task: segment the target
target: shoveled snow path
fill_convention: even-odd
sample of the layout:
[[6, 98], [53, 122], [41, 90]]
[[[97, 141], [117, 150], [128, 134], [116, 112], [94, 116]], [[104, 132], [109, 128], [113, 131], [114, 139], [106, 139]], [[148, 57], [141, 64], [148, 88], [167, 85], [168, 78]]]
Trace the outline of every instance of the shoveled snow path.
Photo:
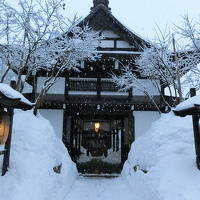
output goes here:
[[95, 178], [79, 177], [72, 187], [71, 191], [67, 195], [64, 200], [112, 200], [110, 199], [119, 200], [141, 200], [141, 198], [138, 198], [136, 194], [131, 189], [127, 182], [121, 177], [115, 178]]

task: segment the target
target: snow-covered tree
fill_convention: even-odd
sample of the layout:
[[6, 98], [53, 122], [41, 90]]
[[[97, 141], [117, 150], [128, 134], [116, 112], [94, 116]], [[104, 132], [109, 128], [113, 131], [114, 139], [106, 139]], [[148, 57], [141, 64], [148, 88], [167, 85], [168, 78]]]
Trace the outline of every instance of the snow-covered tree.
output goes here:
[[1, 78], [1, 82], [3, 82], [9, 71], [12, 70], [16, 72], [17, 76], [17, 89], [22, 92], [23, 86], [31, 74], [35, 73], [39, 70], [44, 69], [47, 73], [47, 77], [40, 95], [39, 96], [38, 101], [50, 88], [54, 84], [58, 78], [59, 74], [65, 70], [78, 70], [81, 60], [87, 59], [90, 60], [94, 60], [97, 56], [95, 53], [99, 38], [99, 34], [93, 31], [87, 26], [81, 28], [76, 26], [78, 20], [75, 18], [71, 21], [62, 16], [65, 9], [65, 4], [63, 0], [20, 0], [18, 6], [14, 7], [1, 0], [0, 3], [0, 57], [6, 69]]
[[[197, 64], [199, 60], [199, 56], [197, 53], [180, 50], [177, 51], [177, 43], [176, 45], [173, 35], [168, 33], [166, 34], [161, 33], [157, 38], [156, 42], [152, 42], [150, 48], [145, 48], [141, 55], [136, 59], [137, 71], [139, 73], [135, 73], [135, 71], [131, 71], [131, 67], [125, 67], [122, 75], [118, 77], [114, 76], [114, 82], [117, 83], [120, 88], [126, 90], [130, 88], [134, 88], [141, 91], [146, 95], [150, 97], [149, 92], [146, 87], [143, 83], [140, 78], [148, 78], [159, 92], [163, 98], [163, 99], [168, 106], [167, 101], [166, 102], [162, 93], [161, 87], [167, 87], [171, 96], [179, 97], [182, 102], [182, 88], [180, 78], [188, 71], [194, 68]], [[137, 75], [140, 74], [140, 77]]]
[[[190, 19], [188, 15], [184, 15], [182, 18], [182, 22], [181, 26], [177, 26], [177, 31], [184, 39], [187, 43], [186, 47], [188, 52], [189, 51], [191, 54], [195, 54], [196, 56], [197, 63], [200, 63], [200, 26], [199, 19]], [[195, 87], [198, 91], [200, 88], [200, 66], [193, 68], [184, 76], [183, 80], [183, 84], [185, 88], [191, 87]]]
[[192, 51], [200, 52], [200, 26], [199, 19], [190, 19], [190, 18], [187, 14], [182, 17], [182, 24], [179, 26], [177, 26], [177, 32], [181, 35], [190, 42], [188, 44], [187, 46], [189, 50], [194, 50]]

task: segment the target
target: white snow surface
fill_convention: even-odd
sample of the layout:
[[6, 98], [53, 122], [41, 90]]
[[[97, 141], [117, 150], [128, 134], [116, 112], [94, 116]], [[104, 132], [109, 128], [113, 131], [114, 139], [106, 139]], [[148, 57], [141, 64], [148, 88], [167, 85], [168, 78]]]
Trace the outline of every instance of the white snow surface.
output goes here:
[[[5, 176], [0, 176], [0, 200], [63, 200], [64, 197], [69, 191], [78, 174], [75, 165], [71, 160], [66, 149], [60, 140], [55, 134], [52, 127], [48, 121], [40, 116], [35, 117], [32, 113], [32, 111], [20, 111], [15, 111], [11, 152], [10, 159], [10, 166], [9, 170]], [[62, 164], [61, 174], [57, 174], [53, 171], [53, 167], [60, 165]], [[2, 164], [0, 159], [0, 169]]]
[[71, 191], [70, 192], [65, 198], [64, 200], [116, 200], [142, 200], [141, 196], [135, 189], [133, 190], [129, 185], [127, 181], [121, 177], [115, 178], [91, 178], [79, 177], [73, 186]]
[[[175, 116], [172, 112], [168, 114], [162, 114], [161, 118], [152, 124], [151, 128], [147, 131], [145, 135], [138, 138], [133, 144], [121, 175], [117, 178], [95, 178], [77, 177], [78, 173], [65, 148], [61, 141], [54, 134], [53, 129], [48, 121], [40, 116], [34, 117], [31, 111], [16, 111], [14, 119], [14, 127], [11, 154], [11, 161], [9, 171], [4, 177], [0, 177], [0, 200], [84, 200], [111, 200], [109, 199], [122, 200], [197, 200], [200, 195], [200, 171], [196, 168], [192, 121], [191, 116], [183, 118]], [[61, 174], [54, 174], [53, 167], [62, 163], [62, 169]], [[142, 172], [147, 170], [147, 173]]]
[[[195, 157], [195, 151], [191, 116], [183, 118], [174, 116], [173, 112], [168, 114], [163, 114], [160, 119], [153, 123], [151, 127], [144, 136], [138, 138], [132, 146], [128, 159], [125, 164], [122, 174], [129, 182], [133, 189], [138, 188], [143, 195], [142, 200], [195, 200], [199, 199], [200, 193], [200, 171], [196, 168]], [[134, 166], [138, 166], [135, 173]], [[146, 169], [147, 173], [142, 172]]]
[[8, 84], [0, 83], [0, 92], [1, 92], [6, 96], [9, 98], [14, 99], [20, 99], [20, 101], [29, 105], [34, 105], [28, 100], [19, 92], [10, 87]]
[[190, 98], [177, 105], [175, 109], [173, 110], [178, 111], [185, 109], [191, 108], [195, 106], [193, 105], [200, 105], [200, 95], [198, 94], [199, 95]]

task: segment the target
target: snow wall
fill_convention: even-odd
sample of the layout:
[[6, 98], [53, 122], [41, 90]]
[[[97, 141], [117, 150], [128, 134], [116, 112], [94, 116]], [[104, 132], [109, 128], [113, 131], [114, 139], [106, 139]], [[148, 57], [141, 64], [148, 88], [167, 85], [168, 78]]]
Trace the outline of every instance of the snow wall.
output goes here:
[[59, 138], [61, 140], [62, 140], [63, 130], [63, 110], [59, 109], [49, 110], [51, 109], [41, 109], [40, 108], [39, 113], [50, 122], [53, 128], [55, 133]]
[[[51, 125], [48, 121], [40, 116], [36, 117], [32, 114], [32, 111], [16, 111], [14, 117], [14, 122], [12, 144], [9, 170], [5, 176], [0, 178], [0, 199], [3, 200], [56, 200], [62, 200], [69, 190], [78, 175], [75, 165], [71, 160], [65, 147], [60, 140], [55, 134]], [[53, 169], [56, 166], [60, 165], [62, 163], [61, 174], [56, 174]], [[2, 163], [1, 162], [0, 167], [1, 169]]]
[[134, 111], [133, 115], [135, 120], [135, 137], [136, 139], [141, 136], [144, 135], [151, 126], [152, 123], [156, 121], [156, 120], [160, 118], [160, 114], [158, 112], [148, 111]]
[[125, 164], [121, 175], [127, 179], [134, 192], [134, 190], [140, 191], [143, 196], [143, 200], [197, 200], [200, 195], [200, 171], [196, 169], [194, 141], [193, 136], [192, 121], [191, 117], [187, 117], [183, 118], [174, 116], [173, 112], [168, 114], [163, 114], [160, 119], [153, 123], [150, 129], [146, 133], [146, 134], [140, 137], [133, 143], [128, 159]]

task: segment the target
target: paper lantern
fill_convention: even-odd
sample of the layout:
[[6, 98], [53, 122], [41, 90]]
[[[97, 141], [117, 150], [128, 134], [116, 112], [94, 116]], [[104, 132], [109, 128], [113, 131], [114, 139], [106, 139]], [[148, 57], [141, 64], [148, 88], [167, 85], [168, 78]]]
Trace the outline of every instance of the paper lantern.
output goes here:
[[10, 125], [10, 117], [9, 113], [4, 111], [0, 111], [0, 145], [5, 144], [6, 140], [7, 141], [9, 133]]
[[101, 123], [97, 122], [95, 124], [95, 132], [98, 133], [100, 128], [100, 124]]

